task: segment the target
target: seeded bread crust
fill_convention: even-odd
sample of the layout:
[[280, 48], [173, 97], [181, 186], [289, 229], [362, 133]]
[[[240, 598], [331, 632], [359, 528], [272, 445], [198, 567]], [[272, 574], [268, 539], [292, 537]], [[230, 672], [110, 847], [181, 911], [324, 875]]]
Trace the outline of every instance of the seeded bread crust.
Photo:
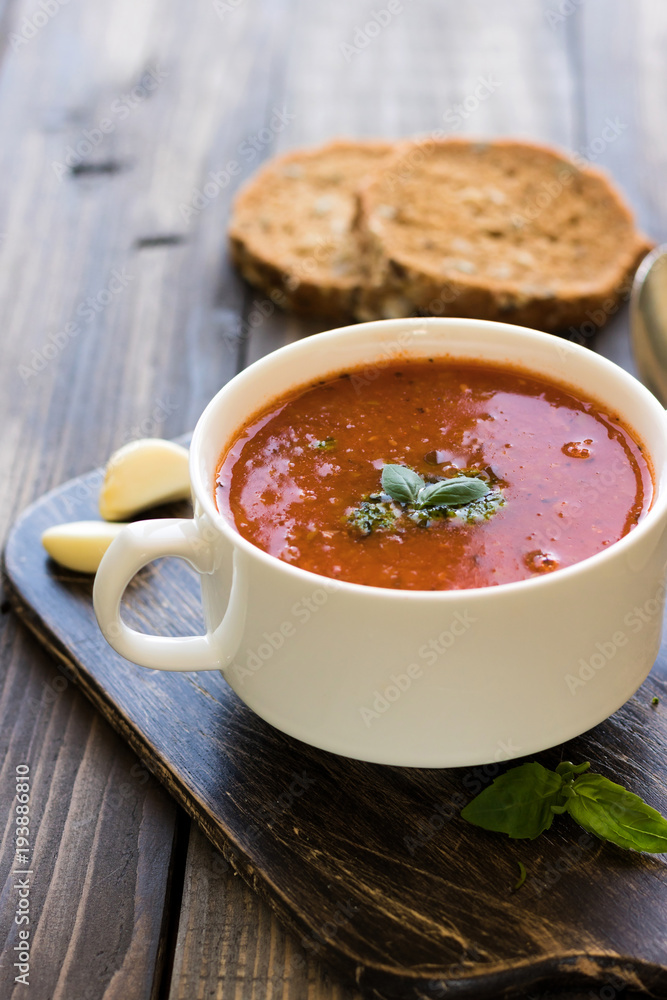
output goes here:
[[247, 281], [265, 292], [278, 305], [301, 314], [347, 321], [353, 317], [356, 301], [366, 280], [366, 269], [360, 247], [360, 233], [355, 222], [358, 209], [357, 192], [366, 177], [395, 151], [394, 144], [340, 139], [317, 148], [295, 150], [270, 161], [242, 188], [234, 202], [229, 230], [231, 258]]
[[635, 269], [652, 244], [636, 230], [631, 213], [606, 175], [598, 169], [579, 166], [549, 147], [515, 141], [474, 142], [460, 138], [403, 143], [361, 188], [358, 227], [370, 274], [354, 313], [361, 320], [417, 315], [461, 316], [504, 321], [555, 332], [592, 323], [599, 328], [617, 310], [620, 299], [627, 298]]

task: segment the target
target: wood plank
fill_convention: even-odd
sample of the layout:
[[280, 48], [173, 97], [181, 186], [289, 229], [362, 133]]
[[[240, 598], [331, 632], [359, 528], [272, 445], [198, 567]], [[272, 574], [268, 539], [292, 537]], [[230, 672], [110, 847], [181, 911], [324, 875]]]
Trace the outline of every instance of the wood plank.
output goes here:
[[193, 997], [210, 996], [234, 997], [238, 1000], [271, 1000], [274, 996], [287, 1000], [359, 1000], [361, 994], [332, 977], [317, 957], [320, 947], [317, 939], [303, 936], [300, 940], [286, 932], [266, 903], [236, 875], [221, 853], [207, 840], [197, 826], [193, 824], [188, 854], [181, 921], [168, 1000], [189, 1000]]
[[[89, 707], [81, 694], [14, 620], [5, 613], [0, 643], [2, 678], [0, 706], [0, 813], [4, 818], [0, 848], [0, 995], [8, 1000], [25, 995], [26, 986], [16, 983], [15, 952], [20, 928], [30, 930], [29, 993], [37, 999], [109, 1000], [122, 995], [149, 1000], [162, 968], [165, 907], [173, 844], [176, 807], [139, 760]], [[16, 767], [30, 767], [30, 864], [15, 864], [15, 809]], [[16, 925], [19, 880], [29, 883], [29, 924]], [[13, 875], [16, 869], [30, 869], [30, 876]]]
[[[7, 341], [0, 415], [10, 434], [5, 439], [3, 524], [28, 498], [54, 482], [103, 461], [113, 447], [140, 433], [174, 433], [192, 427], [207, 400], [236, 369], [236, 358], [222, 342], [229, 311], [238, 311], [244, 293], [235, 278], [224, 284], [222, 236], [228, 196], [213, 198], [200, 213], [192, 209], [193, 193], [227, 162], [227, 155], [253, 128], [253, 107], [263, 115], [265, 96], [260, 85], [248, 89], [248, 106], [237, 104], [238, 87], [262, 70], [262, 51], [242, 42], [254, 21], [241, 7], [229, 41], [230, 59], [219, 59], [218, 21], [210, 4], [202, 1], [187, 13], [144, 1], [140, 4], [88, 7], [88, 16], [80, 20], [76, 5], [66, 5], [28, 46], [15, 54], [0, 93], [0, 117], [6, 138], [0, 157], [5, 177], [17, 179], [6, 207], [0, 274], [0, 312]], [[92, 132], [107, 117], [116, 128], [78, 165], [117, 164], [117, 173], [54, 173], [53, 165], [64, 163], [68, 149], [85, 149], [85, 131]], [[24, 111], [14, 96], [28, 92], [37, 66], [42, 89], [36, 99], [41, 124], [26, 136]], [[127, 109], [133, 85], [148, 96], [123, 117], [111, 108]], [[114, 270], [124, 276], [125, 283], [105, 306]], [[181, 236], [184, 242], [139, 246], [141, 240]], [[149, 72], [165, 75], [150, 92], [141, 82]], [[32, 248], [25, 234], [47, 232], [50, 238]], [[69, 321], [79, 324], [76, 336], [63, 334]], [[20, 174], [28, 147], [31, 167]], [[63, 342], [54, 352], [50, 334]], [[31, 252], [31, 267], [24, 267], [25, 253]], [[227, 313], [219, 311], [223, 294]], [[85, 300], [93, 298], [92, 316]], [[127, 35], [135, 33], [128, 50]]]
[[[589, 0], [584, 4], [572, 6], [572, 13], [555, 23], [555, 30], [567, 33], [572, 50], [579, 96], [576, 152], [588, 162], [609, 172], [628, 200], [641, 227], [653, 240], [667, 239], [667, 197], [663, 183], [667, 146], [655, 97], [665, 91], [664, 53], [667, 36], [667, 11], [664, 5], [645, 0], [631, 6], [619, 0]], [[597, 335], [591, 336], [591, 326], [583, 332], [585, 342], [594, 342], [597, 350], [637, 375], [631, 352], [629, 330], [628, 290], [624, 295], [625, 305]]]
[[[0, 157], [5, 184], [0, 206], [0, 319], [3, 331], [3, 364], [0, 370], [0, 536], [19, 510], [50, 485], [105, 459], [114, 446], [140, 436], [173, 433], [192, 426], [207, 400], [237, 368], [239, 315], [245, 292], [224, 266], [223, 233], [230, 191], [188, 215], [199, 190], [262, 122], [270, 87], [276, 7], [268, 4], [257, 22], [252, 4], [224, 28], [208, 0], [187, 6], [150, 0], [124, 0], [64, 5], [18, 48], [5, 47], [0, 103], [3, 142]], [[151, 997], [159, 986], [175, 814], [173, 803], [151, 780], [126, 799], [120, 789], [134, 786], [137, 760], [70, 686], [54, 707], [37, 716], [30, 736], [31, 701], [50, 691], [46, 677], [63, 681], [23, 630], [5, 616], [0, 629], [6, 675], [2, 693], [13, 716], [25, 718], [18, 745], [39, 774], [40, 882], [34, 893], [36, 930], [32, 986], [34, 997]], [[9, 857], [3, 848], [2, 943], [13, 943], [13, 898], [7, 887]], [[23, 30], [38, 8], [27, 0], [14, 4], [4, 24], [15, 33]], [[1, 995], [10, 996], [9, 969], [3, 965]], [[8, 817], [12, 799], [4, 782], [0, 799]], [[75, 519], [83, 497], [73, 497], [69, 516]]]

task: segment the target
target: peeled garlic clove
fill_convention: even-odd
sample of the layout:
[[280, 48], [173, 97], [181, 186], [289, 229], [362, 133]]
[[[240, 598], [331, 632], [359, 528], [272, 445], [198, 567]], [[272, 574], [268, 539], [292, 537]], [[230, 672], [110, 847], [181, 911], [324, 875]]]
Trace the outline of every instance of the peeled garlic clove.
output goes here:
[[48, 554], [61, 565], [71, 570], [87, 573], [95, 573], [106, 550], [125, 525], [121, 523], [109, 523], [101, 521], [83, 521], [57, 525], [48, 529], [42, 534], [41, 541]]
[[189, 498], [191, 494], [187, 449], [170, 441], [159, 439], [140, 439], [123, 446], [112, 455], [107, 465], [99, 499], [99, 512], [105, 520], [115, 521], [128, 519], [142, 510], [165, 503]]

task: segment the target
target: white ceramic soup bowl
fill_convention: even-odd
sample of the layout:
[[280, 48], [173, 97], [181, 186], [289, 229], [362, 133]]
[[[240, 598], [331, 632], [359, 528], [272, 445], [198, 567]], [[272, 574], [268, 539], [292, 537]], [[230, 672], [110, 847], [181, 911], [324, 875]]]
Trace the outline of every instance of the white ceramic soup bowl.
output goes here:
[[[553, 336], [510, 325], [471, 320], [431, 318], [382, 321], [344, 328], [302, 339], [258, 361], [229, 382], [208, 405], [194, 431], [190, 458], [194, 519], [146, 520], [128, 525], [113, 542], [99, 567], [94, 590], [95, 609], [103, 634], [119, 653], [145, 667], [184, 671], [218, 669], [249, 708], [277, 728], [305, 742], [345, 756], [392, 765], [438, 767], [479, 764], [526, 755], [566, 741], [599, 723], [620, 707], [644, 681], [658, 654], [664, 605], [667, 552], [667, 419], [661, 405], [636, 379], [600, 356]], [[487, 588], [440, 592], [393, 590], [333, 581], [281, 561], [246, 541], [218, 511], [214, 499], [216, 467], [223, 451], [250, 417], [285, 393], [320, 378], [363, 367], [370, 382], [386, 364], [429, 357], [471, 359], [510, 364], [570, 386], [612, 409], [645, 445], [654, 467], [656, 494], [652, 507], [634, 530], [607, 549], [572, 566], [531, 579]], [[207, 635], [174, 638], [144, 635], [129, 628], [120, 617], [120, 598], [133, 575], [150, 560], [169, 555], [183, 557], [200, 573]]]

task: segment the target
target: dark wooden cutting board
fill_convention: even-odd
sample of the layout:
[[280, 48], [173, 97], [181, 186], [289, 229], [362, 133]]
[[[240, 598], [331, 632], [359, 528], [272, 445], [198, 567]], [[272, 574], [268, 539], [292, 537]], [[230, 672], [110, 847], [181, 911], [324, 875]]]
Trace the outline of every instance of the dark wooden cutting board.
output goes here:
[[[406, 769], [367, 764], [314, 749], [278, 732], [247, 709], [217, 672], [173, 674], [147, 670], [123, 660], [103, 641], [92, 612], [91, 579], [62, 571], [45, 557], [39, 534], [52, 524], [95, 517], [100, 470], [53, 490], [25, 512], [12, 531], [5, 551], [5, 568], [15, 609], [88, 696], [236, 868], [269, 902], [310, 951], [330, 963], [340, 975], [376, 996], [485, 998], [539, 987], [602, 986], [617, 993], [624, 985], [667, 998], [667, 858], [637, 855], [597, 842], [564, 816], [539, 840], [515, 842], [470, 827], [458, 816], [462, 806], [500, 771], [500, 766], [438, 770]], [[608, 721], [578, 739], [538, 756], [549, 767], [562, 759], [591, 760], [594, 769], [628, 786], [667, 814], [667, 647], [638, 694]], [[137, 627], [173, 635], [201, 631], [198, 578], [181, 561], [164, 560], [145, 569], [130, 587], [127, 617]], [[514, 891], [521, 861], [529, 873], [524, 886]]]

